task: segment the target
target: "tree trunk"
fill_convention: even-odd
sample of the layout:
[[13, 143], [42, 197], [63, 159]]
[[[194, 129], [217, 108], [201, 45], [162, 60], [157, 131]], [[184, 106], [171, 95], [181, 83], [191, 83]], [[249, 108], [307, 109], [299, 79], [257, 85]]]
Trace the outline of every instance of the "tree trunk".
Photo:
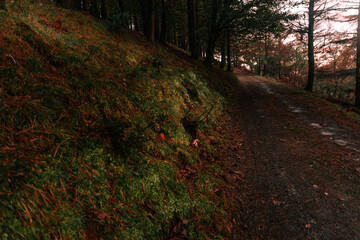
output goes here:
[[231, 36], [230, 31], [231, 30], [227, 29], [227, 34], [226, 32], [227, 40], [227, 71], [230, 72], [232, 71], [231, 58]]
[[155, 14], [155, 28], [154, 26], [155, 30], [155, 39], [160, 40], [161, 28], [161, 24], [160, 26], [161, 22], [160, 24], [161, 18], [160, 20], [158, 14]]
[[121, 12], [125, 12], [124, 1], [125, 0], [118, 0], [118, 6]]
[[357, 38], [357, 50], [356, 67], [356, 85], [355, 96], [356, 94], [355, 101], [355, 105], [356, 107], [360, 107], [360, 3], [359, 6], [358, 21]]
[[226, 38], [224, 34], [221, 40], [221, 60], [220, 69], [223, 69], [225, 67], [226, 61], [226, 52], [225, 45], [226, 41], [225, 37]]
[[87, 4], [86, 0], [82, 0], [82, 11], [86, 12], [87, 10]]
[[197, 48], [198, 54], [197, 52], [198, 57], [201, 57], [202, 55], [201, 38], [200, 34], [197, 28], [198, 27], [197, 25], [200, 21], [199, 4], [199, 0], [195, 0], [195, 13], [196, 29], [196, 34], [197, 44], [198, 50]]
[[266, 33], [264, 39], [265, 42], [264, 47], [265, 53], [263, 67], [263, 75], [267, 75], [268, 73], [268, 63], [269, 47], [269, 37]]
[[210, 27], [209, 34], [208, 43], [206, 52], [205, 65], [209, 67], [213, 66], [212, 65], [213, 60], [214, 56], [215, 45], [218, 34], [219, 34], [216, 26], [218, 13], [218, 1], [216, 0], [212, 0], [211, 7]]
[[181, 29], [182, 34], [178, 36], [179, 47], [185, 50], [186, 50], [186, 42], [185, 29]]
[[161, 18], [161, 31], [160, 38], [161, 42], [165, 44], [167, 41], [168, 36], [167, 31], [167, 23], [166, 8], [166, 4], [165, 6], [166, 0], [162, 0], [161, 11], [162, 11]]
[[102, 19], [107, 19], [107, 11], [106, 4], [106, 0], [101, 0], [101, 15]]
[[235, 54], [235, 67], [238, 68], [238, 53], [236, 49]]
[[199, 42], [198, 50], [199, 52], [199, 56], [201, 57], [205, 56], [203, 54], [203, 48], [201, 43]]
[[155, 13], [154, 8], [155, 10], [154, 0], [139, 0], [139, 2], [141, 7], [141, 11], [143, 23], [143, 31], [145, 35], [148, 39], [154, 43], [155, 41]]
[[99, 13], [98, 9], [97, 2], [96, 0], [91, 0], [91, 4], [89, 12], [90, 14], [96, 17], [99, 17]]
[[188, 21], [189, 39], [190, 49], [192, 58], [196, 59], [199, 57], [198, 53], [199, 53], [198, 49], [196, 25], [196, 17], [195, 0], [188, 0]]
[[177, 46], [178, 46], [177, 27], [176, 22], [174, 25], [174, 29], [173, 36], [174, 40], [173, 44]]
[[139, 31], [140, 29], [139, 23], [138, 20], [138, 16], [135, 15], [134, 18], [135, 31]]
[[279, 37], [278, 42], [278, 77], [279, 81], [281, 77], [281, 48], [282, 44], [281, 37]]
[[149, 16], [149, 20], [150, 24], [149, 29], [150, 35], [150, 39], [154, 44], [155, 42], [155, 0], [149, 0], [150, 3], [149, 4], [150, 8], [149, 6], [150, 11]]
[[308, 80], [307, 85], [305, 89], [309, 91], [313, 91], [314, 77], [315, 66], [314, 53], [314, 1], [316, 0], [310, 0], [309, 5], [309, 20], [308, 39], [308, 62], [309, 66], [308, 73]]
[[205, 64], [206, 66], [211, 67], [212, 65], [213, 60], [214, 56], [215, 45], [216, 39], [214, 35], [211, 30], [209, 36], [208, 43], [206, 51]]
[[[55, 0], [55, 3], [59, 6], [63, 6], [64, 5], [64, 1], [62, 0]], [[0, 0], [1, 1], [3, 1], [5, 5], [5, 1], [6, 0]]]
[[0, 0], [0, 10], [5, 10], [5, 0]]
[[82, 11], [82, 1], [80, 0], [75, 0], [74, 3], [74, 9], [80, 11]]

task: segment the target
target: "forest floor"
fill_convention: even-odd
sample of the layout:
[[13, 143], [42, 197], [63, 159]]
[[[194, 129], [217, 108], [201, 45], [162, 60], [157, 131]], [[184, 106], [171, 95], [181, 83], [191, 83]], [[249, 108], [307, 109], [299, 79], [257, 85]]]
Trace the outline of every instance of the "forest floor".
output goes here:
[[248, 73], [236, 72], [242, 86], [234, 95], [232, 115], [233, 122], [230, 131], [232, 135], [233, 147], [228, 157], [232, 164], [231, 170], [232, 191], [229, 195], [236, 199], [233, 214], [233, 220], [237, 226], [232, 235], [231, 239], [360, 239], [360, 124], [346, 116], [343, 112], [313, 95], [300, 90], [290, 85], [260, 78]]

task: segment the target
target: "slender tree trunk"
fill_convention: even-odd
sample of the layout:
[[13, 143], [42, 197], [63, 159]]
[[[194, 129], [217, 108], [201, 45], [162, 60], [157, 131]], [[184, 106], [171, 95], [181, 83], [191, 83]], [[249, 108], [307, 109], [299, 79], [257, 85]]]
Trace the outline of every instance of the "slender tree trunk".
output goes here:
[[179, 42], [179, 47], [185, 50], [186, 50], [186, 37], [184, 33], [185, 33], [185, 29], [181, 29], [182, 34], [178, 36]]
[[206, 52], [205, 65], [211, 68], [214, 56], [215, 45], [218, 33], [217, 27], [216, 27], [218, 12], [218, 5], [219, 5], [217, 0], [212, 0], [211, 5], [210, 27], [209, 34], [208, 43]]
[[168, 28], [167, 28], [166, 32], [167, 30], [167, 35], [166, 33], [167, 37], [167, 40], [165, 40], [169, 43], [171, 43], [172, 42], [171, 35]]
[[281, 45], [282, 47], [281, 37], [279, 37], [278, 42], [278, 79], [282, 78], [281, 77]]
[[203, 55], [202, 48], [203, 48], [201, 43], [199, 42], [198, 41], [199, 45], [198, 48], [199, 54], [198, 52], [199, 56], [199, 57], [203, 57]]
[[129, 30], [133, 31], [134, 30], [133, 27], [134, 26], [133, 22], [133, 18], [134, 17], [130, 16], [128, 18], [128, 24]]
[[135, 31], [139, 31], [140, 29], [139, 23], [138, 20], [138, 16], [135, 15], [134, 18]]
[[151, 38], [150, 38], [153, 43], [155, 43], [155, 0], [149, 0], [150, 2], [150, 13], [151, 11], [149, 19], [151, 23], [149, 29], [150, 30], [150, 34]]
[[190, 49], [192, 58], [196, 59], [199, 57], [198, 52], [197, 34], [196, 23], [196, 17], [195, 0], [189, 0], [187, 1], [188, 5], [188, 21], [189, 39]]
[[166, 0], [162, 0], [161, 11], [162, 11], [161, 18], [161, 31], [160, 38], [161, 42], [165, 44], [167, 41], [168, 36], [167, 29], [168, 28], [167, 25], [166, 7]]
[[196, 28], [196, 32], [197, 46], [198, 50], [197, 48], [198, 54], [197, 52], [198, 57], [201, 57], [202, 55], [201, 38], [200, 34], [197, 28], [198, 28], [197, 24], [200, 22], [199, 5], [199, 0], [195, 0], [195, 14]]
[[220, 69], [223, 69], [225, 67], [226, 61], [226, 47], [225, 49], [226, 38], [224, 34], [221, 40], [221, 60]]
[[227, 71], [230, 72], [232, 71], [231, 58], [231, 36], [230, 31], [231, 30], [227, 29], [227, 34], [226, 32], [227, 40]]
[[[64, 1], [62, 0], [55, 0], [55, 3], [60, 6], [63, 6], [64, 5]], [[3, 4], [5, 4], [5, 0], [1, 0], [0, 1], [3, 1]]]
[[101, 0], [101, 15], [102, 19], [107, 19], [107, 11], [106, 4], [106, 0]]
[[160, 20], [159, 17], [156, 13], [155, 16], [155, 39], [160, 40], [161, 28], [160, 22], [161, 18]]
[[209, 67], [213, 66], [212, 65], [213, 60], [214, 56], [215, 45], [216, 39], [214, 35], [214, 32], [213, 34], [211, 30], [210, 32], [208, 42], [207, 48], [206, 50], [205, 65]]
[[90, 14], [96, 17], [99, 17], [99, 13], [98, 9], [97, 2], [96, 0], [91, 0], [91, 4], [89, 12], [90, 12]]
[[74, 3], [74, 9], [80, 11], [82, 11], [82, 1], [80, 0], [75, 0]]
[[177, 46], [178, 46], [177, 27], [176, 22], [174, 25], [174, 29], [173, 36], [174, 40], [173, 44]]
[[315, 0], [310, 0], [309, 5], [309, 20], [308, 39], [308, 62], [309, 66], [308, 73], [308, 80], [307, 85], [305, 89], [309, 91], [313, 90], [315, 66], [314, 51], [314, 10]]
[[265, 42], [264, 47], [265, 53], [263, 67], [263, 75], [267, 75], [268, 73], [268, 63], [269, 47], [269, 37], [266, 33], [265, 36], [264, 40]]
[[5, 0], [0, 0], [0, 10], [5, 10]]
[[356, 85], [355, 96], [356, 94], [355, 101], [355, 105], [356, 107], [360, 107], [360, 3], [359, 6], [358, 21], [357, 38], [357, 50], [356, 67]]
[[86, 0], [82, 0], [82, 11], [86, 12], [87, 10], [87, 4]]
[[139, 1], [141, 8], [142, 17], [143, 23], [143, 31], [145, 35], [148, 39], [154, 43], [155, 41], [155, 9], [154, 0], [139, 0]]
[[235, 54], [235, 67], [238, 68], [238, 53], [236, 49]]

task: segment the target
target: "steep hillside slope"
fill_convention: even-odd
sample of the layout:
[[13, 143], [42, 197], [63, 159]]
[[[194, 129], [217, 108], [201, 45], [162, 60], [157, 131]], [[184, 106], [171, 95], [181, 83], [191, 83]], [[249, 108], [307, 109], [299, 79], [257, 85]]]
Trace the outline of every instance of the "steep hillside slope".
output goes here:
[[223, 140], [227, 138], [217, 131], [221, 119], [228, 118], [224, 110], [225, 99], [231, 86], [236, 84], [234, 78], [204, 68], [201, 63], [190, 60], [185, 54], [167, 47], [153, 46], [147, 42], [141, 34], [122, 31], [115, 33], [109, 30], [111, 26], [82, 13], [57, 8], [51, 4], [24, 4], [11, 6], [8, 12], [0, 11], [0, 182], [0, 237], [5, 239], [151, 239], [185, 237], [192, 239], [207, 239], [220, 238], [227, 231], [226, 208], [222, 188], [224, 184], [223, 163], [217, 156]]

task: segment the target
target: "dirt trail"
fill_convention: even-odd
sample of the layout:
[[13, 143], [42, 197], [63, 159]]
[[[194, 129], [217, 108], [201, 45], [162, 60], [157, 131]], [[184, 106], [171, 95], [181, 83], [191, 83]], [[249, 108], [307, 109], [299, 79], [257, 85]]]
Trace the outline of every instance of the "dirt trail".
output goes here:
[[237, 227], [231, 238], [236, 239], [360, 239], [360, 126], [344, 116], [325, 103], [300, 93], [297, 89], [286, 84], [260, 80], [251, 75], [237, 72], [242, 86], [234, 96], [233, 126], [232, 133], [234, 137], [234, 142], [238, 147], [232, 152], [230, 157], [235, 162], [233, 176], [235, 188], [233, 193], [238, 202], [233, 218], [237, 223]]

